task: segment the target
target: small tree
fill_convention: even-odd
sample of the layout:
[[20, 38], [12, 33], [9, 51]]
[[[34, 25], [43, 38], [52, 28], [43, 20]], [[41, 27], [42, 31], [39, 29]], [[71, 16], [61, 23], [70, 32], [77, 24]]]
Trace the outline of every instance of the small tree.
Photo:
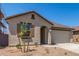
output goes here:
[[[25, 53], [25, 45], [26, 47], [25, 43], [25, 39], [30, 39], [30, 31], [29, 27], [27, 23], [23, 23], [22, 21], [20, 28], [21, 26], [21, 32], [19, 33], [19, 37], [22, 39], [24, 48], [23, 49]], [[28, 45], [27, 43], [27, 50], [28, 52], [29, 41], [27, 41]]]

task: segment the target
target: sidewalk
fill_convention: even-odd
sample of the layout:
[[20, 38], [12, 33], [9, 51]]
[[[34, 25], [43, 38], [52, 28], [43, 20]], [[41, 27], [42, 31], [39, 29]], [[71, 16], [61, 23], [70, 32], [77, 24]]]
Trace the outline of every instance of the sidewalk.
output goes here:
[[71, 51], [75, 53], [78, 53], [79, 55], [79, 44], [71, 43], [59, 43], [61, 44], [51, 45], [42, 45], [45, 47], [57, 47], [65, 49]]

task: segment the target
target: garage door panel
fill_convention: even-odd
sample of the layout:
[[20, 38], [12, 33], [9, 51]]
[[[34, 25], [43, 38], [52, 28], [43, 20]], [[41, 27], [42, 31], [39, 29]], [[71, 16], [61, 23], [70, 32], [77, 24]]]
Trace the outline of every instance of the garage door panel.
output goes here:
[[55, 43], [69, 43], [70, 41], [69, 37], [70, 39], [70, 32], [68, 31], [63, 31], [53, 30], [53, 34], [52, 32], [53, 37], [52, 42]]

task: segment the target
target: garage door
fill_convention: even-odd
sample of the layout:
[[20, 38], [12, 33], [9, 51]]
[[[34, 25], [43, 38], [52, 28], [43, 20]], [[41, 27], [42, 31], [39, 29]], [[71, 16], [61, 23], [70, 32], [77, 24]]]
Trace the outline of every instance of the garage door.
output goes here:
[[70, 41], [70, 32], [68, 31], [63, 31], [53, 30], [52, 33], [52, 42], [55, 43], [69, 43]]

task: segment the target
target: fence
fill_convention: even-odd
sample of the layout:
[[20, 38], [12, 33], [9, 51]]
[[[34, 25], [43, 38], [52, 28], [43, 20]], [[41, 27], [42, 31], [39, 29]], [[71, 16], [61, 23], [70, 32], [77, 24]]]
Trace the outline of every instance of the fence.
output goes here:
[[6, 34], [0, 34], [0, 45], [3, 46], [8, 46], [8, 35]]

